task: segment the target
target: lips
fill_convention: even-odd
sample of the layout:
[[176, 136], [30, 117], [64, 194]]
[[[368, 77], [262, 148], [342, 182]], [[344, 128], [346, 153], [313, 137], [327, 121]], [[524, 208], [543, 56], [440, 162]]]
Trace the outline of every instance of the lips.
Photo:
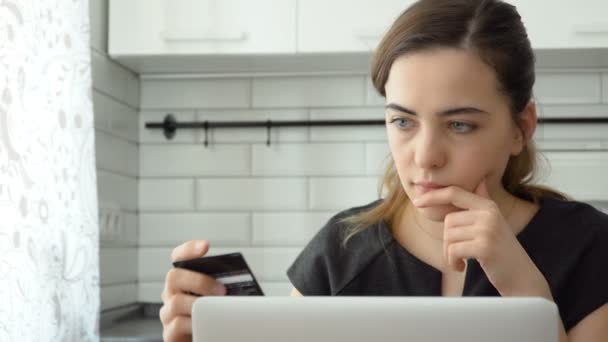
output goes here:
[[426, 182], [416, 182], [418, 183], [413, 183], [415, 187], [416, 190], [420, 195], [428, 192], [446, 187], [446, 185], [436, 184], [438, 183]]

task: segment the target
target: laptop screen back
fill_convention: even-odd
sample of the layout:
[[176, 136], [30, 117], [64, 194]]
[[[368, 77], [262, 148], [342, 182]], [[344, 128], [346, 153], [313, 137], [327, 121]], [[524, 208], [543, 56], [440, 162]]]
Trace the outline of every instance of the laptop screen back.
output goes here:
[[224, 341], [269, 342], [274, 341], [303, 342], [343, 341], [354, 342], [385, 341], [465, 342], [513, 342], [558, 342], [558, 313], [556, 304], [540, 298], [465, 297], [269, 297], [226, 296], [222, 297], [201, 297], [195, 302], [192, 314], [193, 342]]

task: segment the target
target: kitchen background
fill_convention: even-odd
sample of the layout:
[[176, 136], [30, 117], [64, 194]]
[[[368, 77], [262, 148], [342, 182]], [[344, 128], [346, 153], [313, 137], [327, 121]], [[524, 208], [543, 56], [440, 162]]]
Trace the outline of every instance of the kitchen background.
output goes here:
[[[383, 101], [372, 88], [367, 70], [369, 53], [363, 46], [358, 53], [323, 43], [337, 39], [326, 25], [346, 5], [353, 10], [352, 22], [378, 12], [377, 21], [387, 26], [411, 1], [387, 1], [381, 6], [371, 1], [336, 1], [328, 3], [313, 1], [227, 1], [221, 5], [209, 0], [204, 6], [241, 6], [244, 13], [236, 12], [235, 16], [264, 12], [272, 23], [298, 25], [294, 30], [274, 30], [268, 35], [292, 42], [294, 52], [283, 58], [267, 46], [233, 51], [235, 44], [207, 43], [218, 48], [218, 55], [201, 48], [199, 57], [187, 47], [188, 37], [163, 50], [137, 35], [157, 28], [149, 26], [163, 13], [162, 1], [116, 1], [90, 0], [91, 45], [100, 221], [101, 312], [102, 330], [117, 317], [144, 308], [152, 312], [158, 308], [172, 248], [189, 239], [209, 239], [212, 254], [242, 251], [267, 295], [288, 295], [290, 287], [284, 272], [308, 240], [337, 211], [376, 200], [378, 183], [388, 152], [383, 127], [272, 128], [270, 146], [266, 146], [267, 133], [264, 128], [210, 130], [206, 148], [204, 130], [178, 130], [175, 139], [167, 140], [160, 130], [145, 129], [145, 122], [161, 122], [167, 113], [173, 113], [179, 121], [305, 120], [328, 119], [382, 119]], [[608, 117], [608, 58], [605, 49], [589, 48], [590, 40], [534, 40], [534, 28], [529, 28], [539, 57], [535, 93], [542, 117]], [[535, 138], [548, 161], [540, 183], [553, 185], [578, 199], [608, 208], [608, 124], [540, 125]], [[176, 2], [166, 17], [204, 15], [204, 11], [184, 10], [203, 5], [184, 0]], [[182, 32], [187, 19], [164, 22]], [[327, 39], [308, 37], [306, 32], [322, 29]], [[608, 48], [608, 33], [592, 36]], [[294, 59], [296, 47], [313, 52]], [[273, 21], [272, 13], [284, 18], [281, 11], [290, 11], [286, 19]], [[316, 16], [316, 24], [301, 19], [300, 15]], [[548, 21], [557, 19], [546, 18], [544, 31], [556, 30]], [[345, 30], [341, 25], [334, 25], [336, 36]], [[361, 40], [377, 39], [363, 31]], [[221, 57], [227, 51], [238, 57]]]

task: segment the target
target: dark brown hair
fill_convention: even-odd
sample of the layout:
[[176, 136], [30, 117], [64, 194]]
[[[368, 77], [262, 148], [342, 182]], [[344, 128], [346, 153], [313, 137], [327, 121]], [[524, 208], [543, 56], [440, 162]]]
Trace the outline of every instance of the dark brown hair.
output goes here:
[[[371, 76], [374, 87], [382, 96], [386, 97], [385, 88], [391, 67], [396, 59], [405, 54], [436, 48], [457, 48], [473, 52], [495, 71], [499, 90], [508, 100], [514, 122], [520, 127], [520, 115], [532, 98], [532, 92], [535, 79], [535, 58], [526, 31], [519, 14], [514, 6], [499, 0], [420, 0], [412, 5], [399, 16], [385, 35], [376, 50], [371, 69]], [[343, 243], [360, 231], [382, 220], [391, 225], [399, 212], [407, 202], [407, 197], [399, 178], [392, 158], [388, 164], [379, 189], [379, 196], [385, 195], [379, 204], [367, 210], [342, 220], [350, 225]], [[502, 184], [507, 191], [515, 196], [538, 203], [540, 197], [547, 196], [562, 199], [568, 199], [565, 195], [555, 190], [542, 186], [529, 184], [536, 176], [538, 155], [532, 138], [523, 136], [527, 139], [523, 152], [510, 158], [502, 178]]]

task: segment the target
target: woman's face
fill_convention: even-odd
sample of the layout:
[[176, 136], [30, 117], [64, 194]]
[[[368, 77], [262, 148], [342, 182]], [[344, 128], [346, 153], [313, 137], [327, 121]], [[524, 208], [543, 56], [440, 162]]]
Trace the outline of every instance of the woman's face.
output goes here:
[[[513, 122], [506, 97], [500, 93], [494, 71], [473, 53], [457, 49], [436, 49], [400, 56], [392, 66], [386, 86], [386, 123], [389, 146], [404, 190], [411, 200], [431, 189], [416, 184], [422, 182], [430, 182], [445, 186], [456, 185], [467, 191], [473, 192], [482, 179], [486, 178], [486, 185], [491, 196], [502, 190], [501, 179], [510, 156], [518, 154], [525, 145], [521, 132]], [[457, 209], [452, 206], [443, 205], [419, 209], [423, 216], [434, 221], [442, 221], [446, 214]]]

